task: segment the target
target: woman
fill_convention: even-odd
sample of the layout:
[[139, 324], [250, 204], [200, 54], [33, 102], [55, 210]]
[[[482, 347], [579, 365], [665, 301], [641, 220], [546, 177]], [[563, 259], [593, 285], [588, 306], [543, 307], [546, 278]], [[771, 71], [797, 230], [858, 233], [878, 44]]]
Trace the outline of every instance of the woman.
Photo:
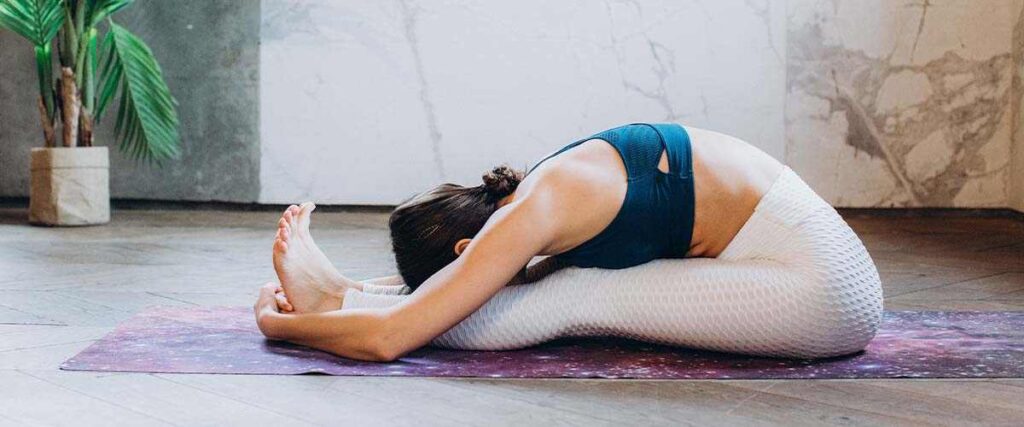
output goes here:
[[[255, 307], [259, 328], [268, 337], [302, 344], [354, 359], [389, 361], [428, 343], [468, 349], [505, 349], [526, 346], [561, 336], [614, 335], [688, 347], [780, 357], [826, 357], [860, 351], [874, 335], [881, 317], [881, 288], [876, 269], [860, 241], [835, 211], [786, 167], [749, 144], [722, 134], [675, 124], [629, 124], [573, 143], [541, 161], [526, 176], [503, 166], [484, 176], [484, 184], [473, 188], [444, 184], [397, 207], [390, 220], [393, 249], [404, 287], [355, 282], [337, 272], [308, 234], [312, 203], [289, 207], [280, 220], [273, 261], [282, 285], [266, 284]], [[572, 265], [537, 281], [536, 271], [559, 265]], [[552, 256], [537, 267], [523, 270], [535, 256]], [[536, 281], [532, 284], [505, 286], [515, 281]]]

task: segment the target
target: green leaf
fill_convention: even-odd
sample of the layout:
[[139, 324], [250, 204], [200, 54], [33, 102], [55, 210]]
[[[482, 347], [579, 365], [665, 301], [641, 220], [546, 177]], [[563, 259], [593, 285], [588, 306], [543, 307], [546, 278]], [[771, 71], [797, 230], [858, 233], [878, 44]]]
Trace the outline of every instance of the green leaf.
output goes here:
[[43, 102], [47, 117], [52, 124], [56, 114], [55, 102], [51, 84], [53, 77], [52, 53], [50, 44], [45, 44], [40, 46], [35, 46], [35, 54], [37, 69], [37, 78], [40, 96]]
[[6, 28], [26, 38], [35, 46], [42, 46], [48, 44], [58, 32], [64, 20], [63, 9], [63, 0], [0, 0], [0, 28]]
[[87, 26], [93, 27], [100, 23], [100, 22], [118, 11], [134, 2], [134, 0], [86, 0], [86, 10], [85, 10]]
[[52, 120], [55, 113], [52, 89], [52, 59], [51, 42], [61, 27], [64, 19], [63, 10], [63, 0], [0, 0], [0, 28], [6, 28], [22, 36], [34, 45], [39, 95], [43, 102], [48, 118]]
[[102, 44], [104, 61], [101, 67], [101, 89], [96, 112], [96, 120], [100, 121], [105, 110], [116, 96], [120, 98], [115, 128], [121, 151], [134, 159], [153, 161], [174, 157], [178, 152], [180, 142], [176, 104], [163, 78], [160, 67], [148, 46], [136, 36], [117, 24], [110, 22], [110, 28]]

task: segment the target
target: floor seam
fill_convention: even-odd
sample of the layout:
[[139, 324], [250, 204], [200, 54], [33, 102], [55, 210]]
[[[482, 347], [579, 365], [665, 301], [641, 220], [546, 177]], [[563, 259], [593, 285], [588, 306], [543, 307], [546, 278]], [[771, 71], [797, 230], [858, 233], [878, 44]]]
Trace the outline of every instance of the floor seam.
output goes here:
[[170, 425], [175, 426], [179, 425], [170, 421], [121, 405], [117, 403], [106, 400], [65, 386], [31, 374], [21, 369], [16, 369], [15, 371], [62, 389], [91, 399], [103, 402], [118, 408], [126, 410], [130, 412], [138, 414], [146, 418], [149, 418]]
[[772, 382], [767, 386], [762, 389], [755, 390], [749, 395], [739, 401], [731, 408], [724, 413], [728, 415], [734, 414], [732, 413], [739, 408], [747, 402], [757, 396], [764, 394], [773, 387], [779, 383], [777, 382]]
[[161, 298], [162, 298], [187, 304], [194, 306], [200, 306], [200, 304], [174, 298], [158, 293], [154, 291], [144, 291], [144, 293]]
[[941, 288], [947, 286], [978, 280], [980, 280], [1005, 274], [1008, 272], [1002, 270], [1001, 272], [955, 281], [934, 286], [896, 294], [887, 294], [886, 297], [891, 298], [899, 297], [916, 293]]
[[102, 338], [98, 338], [94, 339], [82, 340], [48, 344], [43, 345], [26, 347], [21, 347], [12, 349], [0, 350], [0, 353], [6, 353], [18, 351], [39, 349], [42, 348], [54, 347], [71, 344], [77, 344], [87, 342], [93, 342], [97, 341]]
[[184, 383], [172, 380], [158, 373], [147, 373], [148, 376], [155, 378], [204, 393], [210, 394], [216, 396], [250, 407], [275, 414], [287, 418], [296, 419], [310, 425], [316, 425], [316, 423], [296, 415], [283, 413], [259, 406], [235, 398], [224, 394], [194, 386], [194, 385]]
[[[482, 392], [494, 397], [505, 399], [513, 400], [521, 403], [525, 403], [534, 406], [538, 406], [546, 409], [557, 410], [575, 415], [602, 421], [605, 422], [616, 422], [616, 420], [595, 416], [592, 414], [550, 406], [544, 405], [537, 402], [530, 401], [515, 397], [509, 396], [499, 393], [495, 393], [488, 390], [472, 390], [475, 392]], [[466, 387], [452, 382], [447, 381], [438, 383], [446, 386], [463, 390], [468, 390]], [[552, 378], [544, 380], [561, 380]]]
[[765, 394], [770, 394], [790, 399], [801, 400], [812, 403], [825, 406], [859, 412], [878, 416], [891, 419], [902, 420], [910, 425], [915, 424], [921, 424], [921, 422], [911, 418], [907, 418], [894, 414], [873, 411], [873, 410], [858, 408], [824, 401], [801, 396], [792, 396], [774, 391], [765, 391]]

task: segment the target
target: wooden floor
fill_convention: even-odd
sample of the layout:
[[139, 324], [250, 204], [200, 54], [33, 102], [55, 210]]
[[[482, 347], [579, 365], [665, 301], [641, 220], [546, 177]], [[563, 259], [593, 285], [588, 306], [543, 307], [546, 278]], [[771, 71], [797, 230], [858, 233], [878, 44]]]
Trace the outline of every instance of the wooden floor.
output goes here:
[[[189, 425], [377, 425], [528, 425], [551, 424], [590, 425], [907, 424], [1024, 423], [1024, 380], [814, 380], [708, 381], [518, 380], [288, 376], [228, 376], [59, 372], [57, 365], [111, 330], [117, 323], [147, 305], [251, 305], [256, 287], [274, 278], [269, 259], [276, 212], [158, 211], [117, 211], [110, 226], [59, 229], [27, 227], [22, 209], [0, 209], [0, 425], [63, 425], [158, 424]], [[888, 309], [1024, 310], [1024, 220], [1003, 218], [904, 218], [856, 217], [849, 218], [881, 269]], [[365, 213], [316, 213], [314, 235], [344, 273], [359, 279], [392, 273], [384, 215]]]

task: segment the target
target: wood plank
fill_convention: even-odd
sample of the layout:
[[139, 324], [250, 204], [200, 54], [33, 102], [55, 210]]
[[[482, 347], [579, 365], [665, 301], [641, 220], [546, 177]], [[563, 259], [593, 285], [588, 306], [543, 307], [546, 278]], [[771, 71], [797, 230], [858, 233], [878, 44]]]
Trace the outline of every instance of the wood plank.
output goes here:
[[547, 407], [583, 413], [600, 414], [611, 419], [638, 425], [740, 425], [759, 424], [808, 425], [873, 425], [903, 423], [907, 421], [897, 415], [866, 412], [847, 407], [767, 393], [778, 381], [636, 381], [614, 380], [520, 380], [456, 379], [446, 381], [479, 393], [538, 403]]
[[583, 414], [543, 407], [534, 403], [488, 397], [450, 386], [436, 379], [415, 378], [337, 377], [311, 376], [195, 376], [160, 375], [169, 380], [186, 384], [230, 398], [245, 401], [271, 400], [283, 411], [317, 424], [332, 424], [338, 422], [338, 413], [345, 413], [345, 423], [400, 425], [510, 425], [543, 423], [558, 425], [592, 425], [610, 422], [590, 414]]
[[111, 328], [101, 327], [30, 325], [36, 327], [7, 331], [0, 342], [0, 352], [16, 351], [21, 349], [32, 348], [75, 342], [96, 340], [109, 332]]
[[168, 425], [163, 420], [121, 405], [117, 402], [99, 399], [59, 386], [23, 372], [15, 371], [0, 371], [0, 410], [0, 415], [18, 421], [20, 425], [89, 426], [108, 426], [112, 424], [129, 425]]
[[[1019, 387], [994, 381], [974, 380], [944, 380], [939, 383], [935, 381], [877, 381], [870, 383], [874, 386], [885, 388], [927, 397], [939, 398], [946, 402], [976, 406], [980, 408], [993, 407], [999, 409], [1005, 409], [1022, 414], [1020, 419], [1024, 421], [1024, 393]], [[1022, 381], [1016, 380], [1019, 384], [1024, 385]]]
[[888, 302], [943, 302], [990, 301], [997, 300], [1001, 297], [1008, 297], [1017, 292], [1024, 291], [1024, 273], [1007, 272], [959, 282], [937, 287], [920, 290], [899, 295], [889, 298]]
[[5, 334], [0, 341], [0, 370], [31, 369], [56, 370], [62, 362], [84, 349], [108, 332], [109, 328], [91, 327], [50, 327], [51, 329], [40, 331], [27, 331], [19, 333]]
[[254, 303], [256, 289], [242, 291], [237, 291], [229, 293], [213, 292], [188, 292], [150, 291], [151, 294], [163, 298], [197, 306], [248, 306]]
[[66, 326], [64, 325], [49, 325], [27, 324], [0, 324], [0, 335], [19, 333], [34, 331], [43, 331], [56, 326]]
[[[1003, 385], [1010, 386], [1020, 388], [1024, 388], [1024, 379], [1000, 379], [992, 381]], [[1021, 405], [1024, 406], [1024, 402], [1020, 402]]]
[[[119, 321], [148, 305], [250, 305], [260, 283], [275, 279], [269, 260], [269, 243], [278, 212], [164, 211], [115, 211], [113, 224], [103, 227], [67, 228], [30, 227], [0, 208], [0, 288], [6, 296], [0, 303], [0, 390], [0, 423], [37, 424], [98, 424], [90, 405], [99, 405], [99, 414], [128, 423], [215, 424], [186, 413], [189, 405], [198, 406], [197, 413], [222, 424], [269, 423], [440, 425], [520, 424], [593, 425], [654, 424], [687, 425], [835, 425], [1006, 423], [1007, 417], [1019, 417], [1024, 403], [1013, 399], [1024, 386], [1024, 379], [960, 381], [897, 380], [879, 381], [671, 381], [521, 380], [275, 376], [159, 375], [60, 372], [55, 366], [110, 330]], [[1024, 222], [1000, 218], [858, 218], [850, 221], [878, 263], [889, 309], [1024, 310], [1021, 284], [1024, 261]], [[394, 273], [386, 229], [387, 214], [318, 213], [312, 231], [341, 271], [358, 279]], [[23, 410], [8, 410], [14, 396], [8, 385], [19, 386], [33, 395]], [[71, 326], [3, 325], [4, 318], [10, 323], [64, 322]], [[26, 373], [35, 377], [6, 380]], [[275, 406], [264, 410], [268, 398]]]
[[22, 372], [59, 387], [103, 402], [116, 402], [117, 406], [174, 425], [204, 426], [249, 425], [299, 426], [311, 425], [275, 408], [275, 402], [265, 399], [252, 402], [242, 402], [169, 381], [147, 374], [75, 372], [63, 372], [50, 370], [38, 371], [22, 371]]
[[1008, 301], [990, 301], [986, 300], [972, 301], [932, 301], [925, 299], [904, 300], [902, 299], [893, 299], [885, 303], [885, 310], [920, 310], [924, 311], [933, 310], [956, 311], [1024, 311], [1024, 302]]
[[63, 294], [52, 291], [37, 291], [9, 290], [4, 292], [4, 303], [29, 313], [50, 318], [62, 324], [80, 326], [113, 326], [130, 314], [114, 305], [106, 305], [83, 300], [68, 294]]
[[63, 323], [40, 315], [27, 312], [20, 310], [15, 307], [0, 304], [0, 325], [11, 325], [15, 324], [30, 325], [63, 325]]
[[[844, 381], [826, 380], [805, 380], [801, 381], [785, 381], [765, 392], [791, 398], [821, 403], [877, 414], [887, 414], [925, 424], [947, 424], [953, 421], [960, 424], [1005, 424], [1024, 419], [1024, 408], [1008, 408], [973, 404], [968, 398], [955, 394], [951, 396], [939, 396], [909, 393], [879, 384], [886, 382], [875, 380]], [[928, 382], [934, 387], [954, 387], [961, 383], [939, 380], [920, 380]], [[961, 394], [971, 392], [971, 386], [968, 384], [960, 389]]]

